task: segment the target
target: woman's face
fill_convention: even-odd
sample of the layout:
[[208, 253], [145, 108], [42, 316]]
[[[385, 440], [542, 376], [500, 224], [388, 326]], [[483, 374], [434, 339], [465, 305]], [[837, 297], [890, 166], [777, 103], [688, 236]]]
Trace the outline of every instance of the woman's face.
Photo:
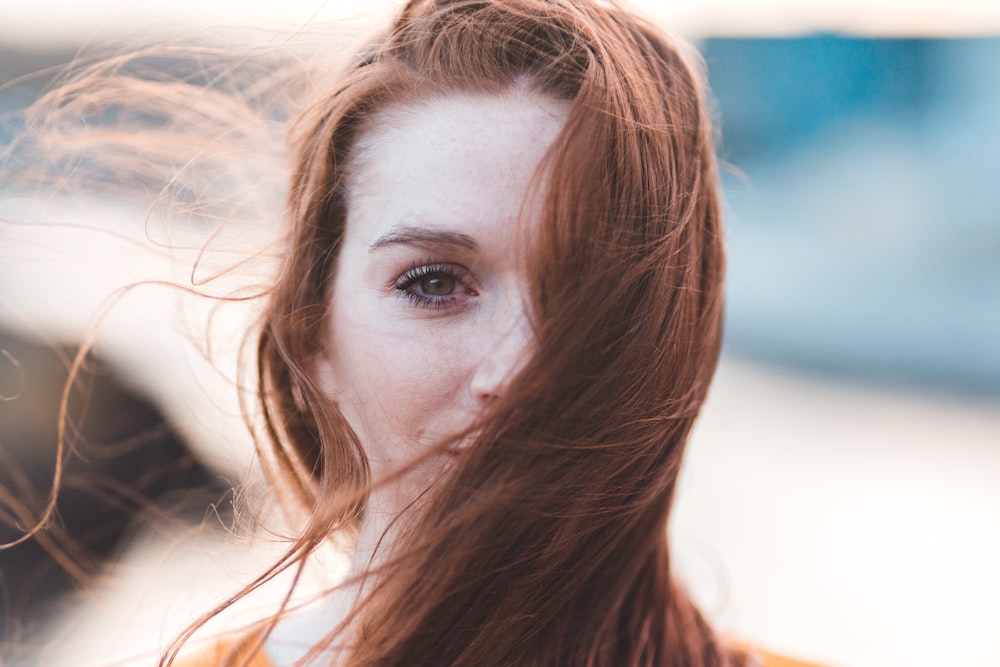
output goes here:
[[[506, 384], [533, 352], [534, 341], [528, 315], [530, 289], [525, 244], [531, 242], [539, 224], [541, 202], [531, 185], [541, 158], [565, 124], [567, 104], [532, 95], [512, 93], [503, 96], [454, 94], [389, 109], [377, 114], [355, 148], [348, 191], [346, 228], [334, 275], [326, 353], [319, 367], [320, 383], [338, 405], [367, 453], [374, 480], [405, 466], [428, 447], [464, 430], [491, 400], [503, 394]], [[388, 506], [406, 503], [460, 452], [464, 443], [456, 442], [402, 482], [388, 486], [394, 496]]]

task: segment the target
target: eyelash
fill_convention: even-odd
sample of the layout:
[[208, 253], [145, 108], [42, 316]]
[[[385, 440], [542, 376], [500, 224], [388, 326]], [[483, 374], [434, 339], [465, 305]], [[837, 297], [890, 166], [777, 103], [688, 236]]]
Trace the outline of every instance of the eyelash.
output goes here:
[[454, 280], [456, 287], [463, 290], [462, 294], [475, 294], [468, 284], [468, 271], [457, 265], [435, 262], [421, 262], [415, 264], [409, 269], [393, 281], [392, 286], [400, 297], [406, 299], [417, 307], [435, 309], [445, 309], [455, 305], [459, 300], [458, 293], [438, 297], [421, 294], [410, 290], [421, 280], [429, 276], [438, 275], [448, 276]]

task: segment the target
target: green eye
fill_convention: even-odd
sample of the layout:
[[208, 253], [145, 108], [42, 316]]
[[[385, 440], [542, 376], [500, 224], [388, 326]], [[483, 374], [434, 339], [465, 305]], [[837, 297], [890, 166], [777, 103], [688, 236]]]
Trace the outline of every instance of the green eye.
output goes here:
[[435, 273], [423, 277], [416, 283], [420, 291], [427, 296], [449, 296], [455, 292], [456, 285], [455, 277], [451, 275], [442, 273]]

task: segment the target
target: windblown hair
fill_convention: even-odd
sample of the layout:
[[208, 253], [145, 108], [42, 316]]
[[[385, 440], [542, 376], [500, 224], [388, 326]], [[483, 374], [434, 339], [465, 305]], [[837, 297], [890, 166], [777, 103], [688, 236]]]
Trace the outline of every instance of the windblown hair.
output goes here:
[[340, 81], [301, 115], [291, 131], [295, 161], [287, 209], [291, 226], [287, 256], [265, 316], [258, 352], [260, 392], [274, 449], [272, 473], [293, 487], [312, 518], [298, 544], [301, 559], [333, 533], [357, 522], [372, 482], [363, 451], [344, 418], [312, 379], [311, 368], [329, 329], [330, 284], [350, 200], [348, 188], [354, 145], [385, 109], [451, 93], [498, 94], [520, 88], [569, 103], [568, 122], [546, 157], [542, 227], [531, 262], [537, 352], [474, 430], [477, 441], [453, 472], [430, 491], [359, 614], [362, 628], [348, 655], [348, 665], [545, 665], [719, 667], [745, 664], [744, 655], [723, 645], [672, 575], [666, 531], [684, 446], [713, 374], [720, 348], [724, 259], [717, 176], [703, 81], [682, 46], [617, 5], [578, 0], [410, 0], [381, 39], [365, 50]]

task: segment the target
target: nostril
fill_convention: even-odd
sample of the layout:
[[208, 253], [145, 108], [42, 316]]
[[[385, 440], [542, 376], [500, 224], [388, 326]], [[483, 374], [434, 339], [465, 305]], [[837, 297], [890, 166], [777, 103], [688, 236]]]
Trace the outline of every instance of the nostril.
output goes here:
[[496, 379], [495, 375], [487, 369], [480, 368], [477, 372], [472, 385], [472, 394], [482, 403], [489, 403], [494, 401], [499, 398], [501, 390], [501, 383]]
[[513, 379], [524, 366], [527, 359], [528, 351], [527, 346], [520, 345], [506, 345], [497, 350], [480, 364], [473, 377], [472, 386], [473, 394], [482, 402], [493, 402], [502, 396]]
[[486, 403], [491, 403], [495, 401], [499, 398], [499, 393], [493, 392], [478, 392], [477, 397], [481, 402]]

